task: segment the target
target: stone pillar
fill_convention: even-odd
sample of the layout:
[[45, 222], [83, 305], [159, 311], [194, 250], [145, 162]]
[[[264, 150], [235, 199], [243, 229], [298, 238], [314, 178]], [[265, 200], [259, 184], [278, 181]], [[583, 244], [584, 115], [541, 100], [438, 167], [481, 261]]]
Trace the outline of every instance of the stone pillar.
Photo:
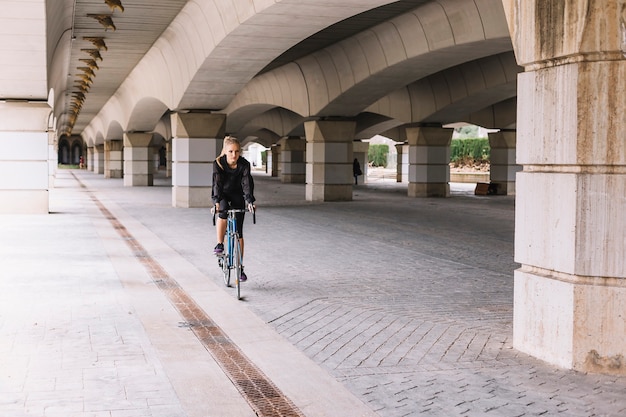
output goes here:
[[170, 140], [166, 142], [166, 177], [171, 179], [172, 175], [172, 140]]
[[172, 143], [172, 207], [209, 207], [213, 205], [211, 197], [213, 166], [213, 162], [221, 153], [225, 131], [226, 114], [198, 113], [173, 113], [171, 117], [173, 138]]
[[449, 183], [450, 177], [450, 146], [453, 130], [439, 127], [407, 127], [406, 132], [409, 148], [409, 174], [408, 197], [448, 197], [450, 193]]
[[515, 260], [523, 265], [515, 273], [514, 314], [514, 347], [555, 365], [580, 371], [626, 375], [626, 197], [626, 147], [623, 140], [626, 127], [626, 60], [620, 45], [626, 38], [626, 17], [622, 14], [625, 6], [623, 1], [570, 2], [566, 1], [504, 0], [504, 4], [519, 64], [526, 68], [518, 80], [517, 162], [523, 165], [523, 171], [517, 174], [516, 193]]
[[93, 155], [93, 172], [97, 174], [104, 174], [104, 156], [105, 158], [104, 149], [104, 144], [100, 145], [95, 145], [93, 149], [94, 150]]
[[369, 143], [358, 140], [353, 142], [353, 159], [356, 158], [359, 162], [363, 175], [359, 176], [358, 180], [359, 184], [367, 184], [368, 161], [368, 157]]
[[281, 182], [286, 183], [305, 183], [306, 177], [306, 162], [305, 157], [306, 141], [298, 137], [287, 137], [280, 140], [279, 143], [281, 171]]
[[94, 147], [92, 146], [88, 146], [87, 149], [87, 156], [86, 160], [87, 168], [88, 171], [94, 171]]
[[496, 185], [496, 193], [500, 195], [515, 195], [515, 181], [516, 173], [522, 170], [522, 166], [516, 164], [516, 137], [517, 133], [514, 131], [499, 131], [501, 132], [489, 133], [490, 153], [490, 182]]
[[271, 146], [267, 153], [267, 166], [266, 168], [271, 177], [278, 177], [279, 175], [280, 148], [280, 144], [276, 144]]
[[356, 123], [352, 121], [307, 121], [304, 126], [307, 140], [306, 159], [307, 163], [306, 182], [306, 201], [352, 201], [353, 183], [352, 167], [353, 157], [353, 141], [356, 127]]
[[123, 178], [123, 140], [110, 140], [105, 142], [104, 146], [105, 156], [105, 165], [104, 174], [105, 178]]
[[408, 183], [409, 161], [409, 145], [406, 143], [396, 144], [397, 156], [397, 182], [402, 183]]
[[49, 212], [49, 139], [47, 131], [50, 108], [46, 102], [0, 102], [0, 214], [27, 214], [35, 213], [40, 214]]
[[124, 133], [123, 148], [123, 152], [124, 166], [123, 171], [124, 186], [153, 186], [152, 150], [149, 145], [152, 139], [153, 134], [144, 132]]
[[56, 176], [58, 165], [58, 144], [56, 132], [53, 127], [48, 127], [48, 161], [49, 159], [48, 168], [48, 185], [49, 189], [54, 188], [54, 184]]

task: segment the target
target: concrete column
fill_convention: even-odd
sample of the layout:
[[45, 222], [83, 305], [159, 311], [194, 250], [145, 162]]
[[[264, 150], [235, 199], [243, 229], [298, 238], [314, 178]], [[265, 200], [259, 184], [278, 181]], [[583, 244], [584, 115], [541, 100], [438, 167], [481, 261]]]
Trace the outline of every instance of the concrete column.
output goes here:
[[517, 172], [522, 171], [522, 166], [516, 164], [516, 137], [517, 133], [514, 131], [499, 131], [501, 132], [489, 133], [490, 153], [490, 183], [496, 184], [497, 195], [515, 195], [515, 180]]
[[409, 174], [408, 197], [448, 197], [450, 193], [449, 183], [450, 177], [450, 146], [453, 129], [444, 129], [440, 127], [407, 127], [406, 132], [409, 148]]
[[123, 171], [124, 186], [153, 186], [152, 150], [149, 145], [152, 139], [152, 133], [140, 132], [124, 133], [123, 147], [123, 152], [124, 166]]
[[304, 140], [299, 137], [287, 137], [280, 140], [279, 143], [281, 171], [281, 182], [286, 183], [305, 183], [306, 177], [306, 162], [305, 158], [306, 144], [306, 140]]
[[515, 260], [523, 265], [515, 273], [514, 318], [514, 347], [558, 366], [582, 371], [626, 375], [626, 193], [626, 148], [623, 135], [626, 130], [626, 60], [620, 44], [626, 37], [626, 27], [616, 1], [574, 2], [559, 1], [547, 3], [540, 0], [521, 0], [504, 0], [504, 4], [518, 60], [525, 69], [518, 80], [517, 162], [523, 165], [523, 172], [518, 173], [516, 187], [516, 215]]
[[94, 172], [94, 147], [89, 147], [88, 145], [87, 150], [87, 160], [86, 158], [87, 170]]
[[353, 183], [352, 167], [353, 157], [353, 145], [356, 123], [352, 121], [307, 121], [304, 126], [307, 140], [306, 159], [307, 163], [306, 182], [306, 201], [352, 201]]
[[280, 157], [280, 148], [281, 150], [280, 144], [276, 144], [271, 146], [267, 153], [267, 167], [266, 165], [267, 173], [272, 177], [279, 177]]
[[123, 178], [123, 140], [110, 140], [105, 142], [104, 146], [105, 158], [105, 163], [104, 174], [105, 178]]
[[50, 108], [47, 103], [41, 102], [30, 103], [22, 102], [17, 103], [7, 102], [1, 102], [0, 110], [0, 214], [49, 213], [49, 199], [48, 195], [49, 185], [49, 139], [47, 131]]
[[369, 143], [358, 140], [353, 142], [353, 159], [356, 158], [359, 162], [363, 175], [358, 177], [358, 184], [367, 184], [368, 162], [368, 157]]
[[406, 143], [396, 144], [397, 156], [397, 182], [402, 183], [408, 183], [409, 161], [409, 145]]
[[209, 207], [213, 205], [211, 198], [213, 167], [213, 162], [221, 153], [225, 131], [226, 114], [198, 113], [173, 113], [171, 116], [173, 137], [172, 142], [172, 207]]
[[56, 132], [53, 127], [48, 127], [48, 161], [49, 159], [48, 168], [48, 185], [49, 189], [54, 188], [54, 184], [56, 176], [58, 165], [58, 144]]
[[172, 148], [173, 148], [171, 139], [170, 140], [166, 142], [166, 177], [171, 179], [172, 175]]
[[93, 164], [93, 168], [94, 166], [93, 172], [97, 174], [104, 174], [104, 156], [105, 158], [104, 149], [104, 144], [94, 146], [93, 159], [94, 159]]

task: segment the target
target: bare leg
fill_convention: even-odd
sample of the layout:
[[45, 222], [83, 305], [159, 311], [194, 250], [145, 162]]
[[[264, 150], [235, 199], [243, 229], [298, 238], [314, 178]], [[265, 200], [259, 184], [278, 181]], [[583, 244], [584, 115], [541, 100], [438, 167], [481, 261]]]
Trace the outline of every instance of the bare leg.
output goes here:
[[222, 243], [223, 245], [227, 224], [227, 219], [223, 219], [218, 217], [216, 224], [217, 242], [218, 243]]

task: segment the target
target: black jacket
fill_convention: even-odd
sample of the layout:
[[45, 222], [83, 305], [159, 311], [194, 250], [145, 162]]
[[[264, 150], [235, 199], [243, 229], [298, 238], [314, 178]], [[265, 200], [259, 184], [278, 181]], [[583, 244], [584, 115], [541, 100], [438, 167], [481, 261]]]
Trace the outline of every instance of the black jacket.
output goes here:
[[255, 202], [254, 193], [254, 184], [252, 176], [250, 163], [244, 157], [239, 157], [236, 168], [232, 169], [228, 166], [226, 159], [226, 154], [213, 162], [213, 176], [212, 199], [214, 203], [218, 203], [224, 199], [228, 200], [237, 196], [243, 196], [247, 204]]

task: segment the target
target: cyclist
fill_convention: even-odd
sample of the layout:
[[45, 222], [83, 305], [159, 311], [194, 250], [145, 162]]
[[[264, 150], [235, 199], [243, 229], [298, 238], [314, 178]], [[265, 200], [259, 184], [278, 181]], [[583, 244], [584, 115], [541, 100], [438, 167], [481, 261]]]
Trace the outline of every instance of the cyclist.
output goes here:
[[[216, 225], [217, 239], [217, 244], [214, 249], [214, 253], [219, 256], [224, 250], [224, 240], [227, 224], [227, 209], [242, 209], [246, 208], [250, 211], [255, 210], [254, 186], [250, 164], [245, 158], [241, 157], [241, 144], [235, 137], [227, 136], [224, 140], [222, 152], [213, 164], [213, 179], [212, 198], [218, 217]], [[242, 258], [244, 249], [243, 231], [244, 213], [236, 213], [236, 231], [241, 244]], [[247, 277], [242, 268], [240, 280], [246, 281]]]

